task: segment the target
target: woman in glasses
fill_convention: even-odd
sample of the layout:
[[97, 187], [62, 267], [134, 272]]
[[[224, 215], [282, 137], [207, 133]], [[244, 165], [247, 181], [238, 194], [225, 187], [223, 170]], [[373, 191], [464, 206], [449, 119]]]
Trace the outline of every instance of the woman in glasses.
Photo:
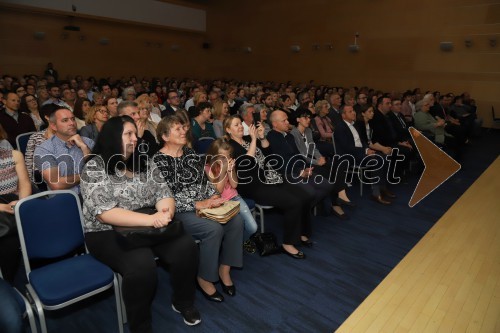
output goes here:
[[91, 139], [95, 142], [100, 131], [105, 122], [109, 119], [109, 112], [104, 105], [96, 105], [91, 107], [86, 116], [86, 126], [82, 127], [80, 131], [80, 135], [87, 137]]
[[37, 99], [34, 95], [28, 94], [26, 94], [21, 97], [20, 111], [29, 114], [33, 121], [35, 125], [37, 131], [40, 131], [40, 128], [44, 123], [40, 115], [39, 109], [39, 105]]

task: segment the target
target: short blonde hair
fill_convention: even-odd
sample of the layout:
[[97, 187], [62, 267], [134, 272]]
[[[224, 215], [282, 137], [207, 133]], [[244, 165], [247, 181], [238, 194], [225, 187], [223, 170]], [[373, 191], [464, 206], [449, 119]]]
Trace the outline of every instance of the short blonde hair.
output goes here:
[[325, 100], [318, 100], [320, 101], [316, 102], [315, 106], [315, 110], [318, 115], [319, 113], [323, 107], [325, 105], [330, 106], [328, 102]]
[[107, 111], [107, 107], [103, 105], [95, 105], [91, 107], [90, 108], [85, 117], [85, 123], [88, 124], [93, 124], [95, 121], [95, 116], [99, 109], [103, 108], [104, 109]]

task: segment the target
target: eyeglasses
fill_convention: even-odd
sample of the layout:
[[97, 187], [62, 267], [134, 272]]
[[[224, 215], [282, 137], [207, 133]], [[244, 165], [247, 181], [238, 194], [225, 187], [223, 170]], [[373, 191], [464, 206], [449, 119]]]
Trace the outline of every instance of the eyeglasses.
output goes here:
[[25, 92], [25, 89], [24, 88], [16, 90], [17, 93], [24, 92]]
[[109, 114], [111, 113], [107, 110], [103, 109], [100, 109], [96, 111], [102, 114]]
[[26, 99], [27, 104], [28, 103], [37, 101], [35, 100], [37, 99]]

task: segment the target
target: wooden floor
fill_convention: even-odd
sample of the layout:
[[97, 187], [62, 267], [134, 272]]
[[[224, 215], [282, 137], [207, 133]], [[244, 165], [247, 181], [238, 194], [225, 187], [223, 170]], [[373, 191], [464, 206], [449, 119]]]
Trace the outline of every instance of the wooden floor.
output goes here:
[[351, 315], [336, 332], [414, 332], [419, 333], [440, 332], [500, 332], [500, 156], [463, 195]]

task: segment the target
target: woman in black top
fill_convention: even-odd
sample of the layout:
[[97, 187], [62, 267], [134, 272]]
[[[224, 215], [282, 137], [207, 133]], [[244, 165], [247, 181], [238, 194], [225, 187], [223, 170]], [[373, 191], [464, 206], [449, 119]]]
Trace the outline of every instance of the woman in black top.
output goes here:
[[239, 184], [238, 189], [242, 196], [254, 199], [258, 203], [271, 205], [283, 210], [285, 217], [283, 243], [283, 252], [297, 259], [304, 259], [305, 255], [294, 246], [300, 243], [309, 247], [313, 244], [309, 238], [311, 234], [311, 222], [310, 209], [313, 198], [302, 189], [297, 186], [284, 182], [280, 174], [271, 167], [263, 154], [268, 152], [269, 143], [264, 136], [264, 128], [261, 124], [257, 129], [254, 125], [250, 125], [250, 136], [244, 137], [242, 124], [240, 118], [236, 116], [231, 116], [224, 121], [224, 129], [228, 139], [233, 148], [238, 172]]

